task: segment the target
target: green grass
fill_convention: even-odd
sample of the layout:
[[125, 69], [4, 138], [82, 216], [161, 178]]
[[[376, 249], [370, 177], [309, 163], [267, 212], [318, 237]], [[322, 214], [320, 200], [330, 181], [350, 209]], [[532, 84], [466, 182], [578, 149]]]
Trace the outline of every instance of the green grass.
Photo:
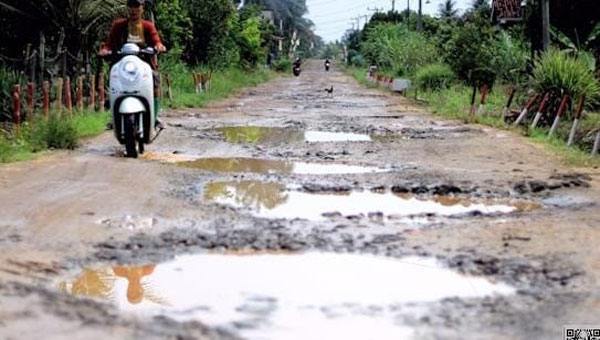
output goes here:
[[198, 108], [206, 106], [210, 102], [216, 100], [225, 98], [236, 93], [243, 88], [256, 86], [260, 84], [268, 81], [274, 77], [275, 73], [268, 70], [258, 70], [249, 72], [234, 68], [213, 73], [212, 88], [212, 92], [195, 94], [193, 80], [190, 72], [186, 72], [182, 73], [178, 72], [173, 75], [173, 99], [172, 101], [167, 98], [163, 100], [166, 106], [170, 108]]
[[0, 131], [0, 163], [20, 161], [33, 159], [36, 155], [49, 149], [74, 149], [80, 139], [94, 136], [104, 132], [106, 123], [109, 121], [109, 115], [105, 112], [100, 112], [88, 111], [90, 112], [77, 113], [72, 116], [65, 115], [61, 116], [53, 116], [48, 120], [39, 119], [33, 122], [28, 122], [22, 125], [19, 131], [15, 131], [12, 126], [8, 125]]
[[[508, 96], [506, 88], [502, 86], [497, 86], [488, 94], [485, 112], [481, 115], [471, 116], [470, 111], [470, 101], [472, 94], [472, 89], [461, 85], [456, 85], [447, 89], [437, 91], [419, 92], [419, 98], [424, 99], [425, 104], [416, 101], [414, 105], [423, 105], [437, 115], [450, 119], [460, 120], [466, 123], [480, 124], [497, 128], [519, 132], [533, 141], [540, 144], [546, 149], [559, 156], [566, 165], [577, 167], [600, 167], [600, 157], [590, 155], [593, 142], [597, 131], [600, 127], [600, 114], [587, 114], [580, 123], [575, 144], [570, 147], [566, 145], [572, 122], [564, 120], [552, 138], [547, 138], [549, 128], [541, 128], [530, 131], [525, 127], [514, 128], [504, 122], [502, 115]], [[354, 76], [361, 85], [367, 84], [371, 87], [378, 87], [367, 83], [365, 79], [363, 70], [348, 68], [347, 74]], [[513, 103], [512, 108], [518, 108], [517, 104]], [[479, 93], [476, 102], [480, 99]]]

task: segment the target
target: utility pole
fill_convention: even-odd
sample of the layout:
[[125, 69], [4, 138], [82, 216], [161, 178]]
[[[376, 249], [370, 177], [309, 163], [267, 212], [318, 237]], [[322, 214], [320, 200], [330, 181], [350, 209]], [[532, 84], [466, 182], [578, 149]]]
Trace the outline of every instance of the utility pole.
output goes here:
[[357, 17], [352, 18], [352, 20], [356, 20], [357, 31], [358, 30], [360, 30], [360, 20], [361, 16], [357, 16]]
[[420, 33], [423, 29], [422, 18], [422, 0], [419, 0], [418, 17], [417, 29]]
[[545, 51], [549, 48], [550, 40], [550, 36], [549, 27], [550, 23], [549, 4], [549, 0], [543, 0], [541, 1], [542, 5], [542, 21], [543, 47]]
[[407, 0], [407, 13], [406, 18], [407, 16], [407, 20], [406, 25], [407, 23], [407, 28], [409, 28], [410, 11], [410, 0]]
[[396, 0], [392, 0], [392, 12], [396, 11], [395, 10], [395, 4]]

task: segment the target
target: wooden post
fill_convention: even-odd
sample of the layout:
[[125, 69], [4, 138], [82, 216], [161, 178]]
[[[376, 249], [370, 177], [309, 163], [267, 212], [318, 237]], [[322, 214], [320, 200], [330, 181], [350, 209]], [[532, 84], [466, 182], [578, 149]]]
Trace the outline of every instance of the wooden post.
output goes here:
[[567, 104], [570, 97], [568, 94], [565, 94], [560, 104], [556, 117], [548, 135], [549, 138], [553, 135], [558, 127], [562, 115], [566, 109]]
[[475, 115], [475, 103], [477, 91], [477, 87], [475, 86], [473, 86], [473, 91], [471, 101], [470, 115], [473, 116]]
[[83, 104], [83, 76], [79, 76], [77, 80], [77, 110], [82, 113], [84, 105]]
[[55, 90], [56, 95], [56, 99], [55, 104], [56, 108], [56, 112], [60, 114], [62, 110], [62, 105], [63, 91], [64, 91], [63, 87], [64, 83], [63, 82], [63, 78], [57, 78], [56, 85], [56, 92]]
[[573, 125], [572, 126], [568, 140], [567, 145], [568, 146], [572, 145], [574, 141], [575, 136], [576, 132], [579, 122], [583, 115], [583, 111], [585, 100], [585, 94], [582, 94], [580, 98], [577, 111], [574, 117]]
[[167, 94], [170, 101], [174, 100], [173, 99], [171, 87], [171, 76], [167, 74], [166, 76], [167, 86]]
[[543, 114], [546, 112], [550, 98], [550, 93], [546, 93], [543, 99], [531, 125], [530, 128], [533, 129], [536, 127]]
[[17, 84], [13, 86], [13, 93], [12, 97], [13, 103], [13, 122], [18, 130], [20, 125], [21, 115], [21, 86]]
[[105, 96], [104, 76], [101, 72], [98, 77], [98, 97], [99, 101], [98, 110], [104, 110]]
[[94, 109], [95, 107], [95, 76], [94, 74], [90, 74], [89, 79], [89, 92], [88, 105], [88, 109]]
[[591, 155], [593, 156], [597, 154], [600, 148], [600, 129], [596, 137], [593, 149]]
[[49, 115], [50, 103], [50, 85], [49, 81], [44, 81], [43, 84], [43, 114], [45, 119], [47, 119]]
[[27, 110], [28, 108], [27, 115], [27, 119], [29, 120], [33, 120], [34, 116], [35, 91], [35, 87], [33, 82], [28, 82], [27, 85]]
[[515, 93], [516, 95], [516, 90], [511, 86], [509, 90], [509, 96], [508, 101], [503, 112], [503, 116], [505, 119], [510, 111], [510, 107], [514, 99]]
[[517, 119], [514, 123], [515, 126], [520, 124], [521, 122], [526, 116], [529, 111], [537, 101], [538, 100], [540, 96], [539, 94], [535, 94], [529, 101]]
[[71, 88], [72, 90], [71, 84], [71, 80], [69, 76], [67, 76], [65, 80], [65, 86], [64, 90], [65, 94], [65, 102], [66, 108], [69, 113], [72, 113], [73, 109], [72, 100], [72, 95]]
[[488, 92], [488, 88], [487, 84], [484, 84], [481, 89], [481, 99], [479, 107], [477, 113], [478, 115], [482, 115], [484, 113], [485, 109], [486, 101]]

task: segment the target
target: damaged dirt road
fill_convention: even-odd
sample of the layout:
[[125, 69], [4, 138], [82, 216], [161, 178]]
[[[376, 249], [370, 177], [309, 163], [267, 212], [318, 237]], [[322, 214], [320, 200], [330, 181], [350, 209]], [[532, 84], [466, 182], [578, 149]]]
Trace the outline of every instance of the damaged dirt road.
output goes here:
[[[168, 129], [140, 160], [125, 159], [110, 132], [87, 142], [75, 152], [57, 152], [34, 161], [0, 166], [0, 338], [5, 339], [340, 339], [560, 339], [564, 324], [600, 325], [600, 214], [598, 210], [600, 170], [565, 168], [558, 159], [510, 132], [442, 120], [394, 95], [364, 88], [337, 70], [326, 73], [319, 62], [310, 62], [299, 78], [280, 78], [203, 109], [174, 111], [163, 114]], [[332, 96], [322, 90], [334, 86]]]

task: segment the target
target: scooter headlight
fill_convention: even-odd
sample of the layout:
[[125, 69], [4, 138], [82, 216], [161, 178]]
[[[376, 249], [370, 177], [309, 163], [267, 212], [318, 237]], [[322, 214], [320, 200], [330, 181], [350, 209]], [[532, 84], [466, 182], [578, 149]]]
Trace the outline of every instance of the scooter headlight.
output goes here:
[[121, 68], [121, 75], [123, 79], [129, 82], [135, 82], [138, 78], [140, 73], [139, 70], [138, 66], [132, 61], [126, 61]]

